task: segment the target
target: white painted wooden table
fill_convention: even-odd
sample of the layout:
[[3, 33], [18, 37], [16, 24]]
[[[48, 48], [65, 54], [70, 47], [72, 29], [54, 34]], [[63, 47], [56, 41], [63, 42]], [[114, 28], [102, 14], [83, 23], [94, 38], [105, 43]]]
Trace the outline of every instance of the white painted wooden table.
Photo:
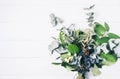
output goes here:
[[[111, 31], [120, 34], [120, 29], [119, 31], [120, 25], [120, 0], [0, 0], [0, 79], [73, 79], [74, 73], [72, 73], [61, 67], [59, 67], [51, 65], [51, 62], [56, 58], [53, 58], [48, 50], [48, 44], [52, 41], [50, 37], [56, 35], [56, 31], [54, 30], [57, 28], [52, 28], [50, 21], [49, 15], [50, 13], [54, 13], [58, 16], [64, 19], [67, 26], [71, 24], [69, 23], [74, 23], [78, 24], [80, 28], [86, 27], [85, 18], [86, 18], [84, 9], [82, 8], [87, 7], [91, 4], [96, 4], [95, 10], [96, 16], [95, 15], [96, 20], [102, 23], [105, 21], [111, 26]], [[93, 78], [91, 76], [91, 79], [120, 79], [119, 75], [120, 71], [120, 59], [116, 64], [110, 67], [106, 67], [101, 70], [102, 72], [101, 76], [100, 76]]]

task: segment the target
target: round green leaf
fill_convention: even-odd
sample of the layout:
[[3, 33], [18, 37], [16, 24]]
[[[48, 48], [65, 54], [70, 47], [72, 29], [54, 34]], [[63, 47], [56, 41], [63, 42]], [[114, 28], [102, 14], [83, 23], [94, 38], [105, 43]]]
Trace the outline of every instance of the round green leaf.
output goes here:
[[107, 62], [114, 63], [117, 61], [117, 57], [115, 55], [107, 53], [106, 55], [104, 52], [101, 52], [100, 55], [100, 57], [106, 60]]
[[68, 50], [73, 56], [74, 54], [79, 52], [79, 49], [77, 45], [73, 44], [69, 44], [68, 46]]
[[106, 53], [106, 60], [113, 63], [116, 62], [117, 58], [117, 57], [108, 53], [107, 55]]
[[101, 24], [97, 23], [95, 23], [94, 32], [99, 36], [103, 36], [106, 30], [105, 29]]

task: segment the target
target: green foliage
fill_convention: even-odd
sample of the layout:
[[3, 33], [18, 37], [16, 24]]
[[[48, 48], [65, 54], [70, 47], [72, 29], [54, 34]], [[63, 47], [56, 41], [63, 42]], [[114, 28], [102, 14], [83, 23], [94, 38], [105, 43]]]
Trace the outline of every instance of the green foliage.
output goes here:
[[107, 62], [114, 63], [117, 61], [117, 57], [116, 56], [109, 53], [105, 54], [106, 53], [102, 52], [100, 53], [100, 57], [106, 60]]
[[93, 35], [92, 38], [93, 39], [96, 41], [100, 39], [97, 35]]
[[104, 24], [106, 31], [109, 31], [110, 30], [109, 25], [105, 22]]
[[73, 44], [69, 44], [68, 46], [68, 50], [73, 56], [74, 54], [79, 52], [79, 49], [77, 45]]
[[99, 39], [95, 42], [99, 45], [100, 45], [104, 43], [108, 43], [109, 39], [108, 37], [103, 37]]
[[62, 62], [62, 64], [61, 65], [67, 69], [73, 71], [71, 70], [75, 70], [75, 68], [67, 63], [66, 62]]
[[108, 36], [109, 38], [120, 39], [120, 36], [117, 35], [113, 33], [108, 33]]
[[54, 62], [51, 64], [56, 65], [61, 65], [63, 63]]
[[104, 35], [106, 31], [104, 27], [100, 24], [96, 22], [95, 24], [94, 31], [96, 34], [96, 35], [101, 36], [103, 36]]

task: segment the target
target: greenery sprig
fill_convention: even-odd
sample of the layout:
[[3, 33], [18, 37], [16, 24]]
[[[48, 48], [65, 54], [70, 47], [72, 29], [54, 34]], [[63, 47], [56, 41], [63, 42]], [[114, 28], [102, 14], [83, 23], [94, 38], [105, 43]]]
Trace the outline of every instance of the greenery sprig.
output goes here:
[[93, 5], [88, 8], [84, 8], [84, 10], [89, 11], [85, 14], [89, 17], [87, 19], [88, 25], [89, 26], [93, 26], [94, 22], [94, 12], [90, 10], [94, 10], [92, 9], [96, 6], [94, 5]]

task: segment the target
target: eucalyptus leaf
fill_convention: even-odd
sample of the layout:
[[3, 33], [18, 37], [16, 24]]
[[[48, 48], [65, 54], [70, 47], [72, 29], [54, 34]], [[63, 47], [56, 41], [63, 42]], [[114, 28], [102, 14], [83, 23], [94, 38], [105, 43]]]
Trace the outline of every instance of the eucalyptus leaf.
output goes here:
[[113, 33], [108, 33], [108, 36], [109, 38], [120, 39], [120, 36], [117, 35]]
[[51, 19], [51, 23], [53, 26], [57, 26], [58, 23], [57, 18], [54, 14], [50, 14]]
[[104, 24], [106, 31], [109, 31], [110, 30], [109, 25], [105, 22]]
[[87, 8], [84, 8], [84, 10], [89, 10], [93, 9], [95, 5], [93, 5]]
[[77, 45], [73, 44], [69, 44], [68, 46], [68, 50], [73, 56], [74, 54], [79, 52], [79, 49]]
[[58, 24], [63, 23], [63, 20], [60, 18], [56, 16], [54, 16], [56, 15], [52, 13], [51, 15], [50, 13], [51, 23], [53, 26], [57, 26]]
[[98, 36], [103, 36], [104, 35], [106, 31], [104, 27], [100, 24], [96, 22], [95, 24], [94, 31]]

